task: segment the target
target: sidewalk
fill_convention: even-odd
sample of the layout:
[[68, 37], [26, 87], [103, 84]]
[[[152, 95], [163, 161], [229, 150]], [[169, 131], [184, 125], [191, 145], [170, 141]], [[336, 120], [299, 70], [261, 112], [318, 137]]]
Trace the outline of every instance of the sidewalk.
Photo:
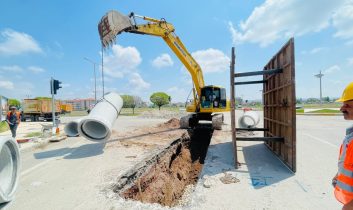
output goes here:
[[[43, 144], [47, 144], [50, 136], [40, 136], [28, 137], [29, 134], [36, 132], [41, 132], [42, 134], [42, 130], [43, 126], [49, 126], [53, 123], [51, 122], [21, 122], [19, 126], [18, 125], [16, 140], [28, 140], [28, 142], [24, 143], [19, 143], [19, 147], [21, 151], [27, 149], [31, 148], [35, 146], [40, 146]], [[11, 136], [11, 132], [9, 129], [8, 131], [0, 133], [0, 137], [5, 136]], [[61, 124], [59, 125], [60, 133], [64, 133], [64, 126], [65, 125]]]

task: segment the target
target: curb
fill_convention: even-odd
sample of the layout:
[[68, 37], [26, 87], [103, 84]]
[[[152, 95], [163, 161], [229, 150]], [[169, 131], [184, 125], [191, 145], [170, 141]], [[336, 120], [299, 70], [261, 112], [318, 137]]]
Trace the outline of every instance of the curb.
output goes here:
[[343, 116], [343, 114], [341, 113], [296, 113], [296, 115], [301, 115], [316, 116]]

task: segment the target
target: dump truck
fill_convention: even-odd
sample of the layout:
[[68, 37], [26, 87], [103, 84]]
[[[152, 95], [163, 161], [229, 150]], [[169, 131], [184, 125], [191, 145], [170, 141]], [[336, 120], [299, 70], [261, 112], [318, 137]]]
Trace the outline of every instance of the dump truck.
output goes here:
[[61, 104], [60, 108], [61, 106], [61, 112], [62, 114], [71, 113], [73, 110], [73, 108], [72, 104]]
[[[23, 101], [22, 120], [25, 121], [30, 120], [34, 122], [35, 121], [44, 121], [44, 120], [48, 121], [52, 121], [52, 100], [50, 99], [24, 99]], [[55, 114], [56, 118], [58, 118], [60, 113], [61, 113], [61, 109], [60, 102], [56, 100], [55, 105]]]

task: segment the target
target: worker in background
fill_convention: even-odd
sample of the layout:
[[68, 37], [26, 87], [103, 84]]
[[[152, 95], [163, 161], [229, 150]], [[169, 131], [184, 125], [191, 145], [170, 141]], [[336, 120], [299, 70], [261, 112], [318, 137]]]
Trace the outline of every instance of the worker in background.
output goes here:
[[13, 138], [17, 137], [16, 136], [16, 132], [17, 128], [20, 123], [20, 112], [18, 112], [16, 106], [10, 106], [10, 110], [7, 114], [7, 122], [9, 125], [12, 135]]
[[[353, 126], [346, 129], [346, 135], [340, 148], [340, 151], [338, 163], [338, 171], [337, 175], [333, 178], [332, 183], [335, 189], [334, 192], [336, 199], [344, 205], [342, 209], [347, 210], [353, 210], [353, 148]], [[340, 109], [343, 114], [345, 120], [353, 120], [353, 82], [347, 86], [343, 92], [342, 97], [337, 100], [337, 102], [342, 102], [343, 104]]]

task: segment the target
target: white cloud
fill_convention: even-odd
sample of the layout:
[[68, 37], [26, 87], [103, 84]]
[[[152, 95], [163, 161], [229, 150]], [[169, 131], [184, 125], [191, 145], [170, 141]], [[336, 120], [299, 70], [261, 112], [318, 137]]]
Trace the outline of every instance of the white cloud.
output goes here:
[[192, 95], [190, 91], [191, 90], [187, 91], [186, 89], [175, 86], [172, 87], [168, 88], [166, 91], [167, 94], [171, 96], [172, 100], [172, 102], [185, 102], [187, 99], [188, 94], [190, 94], [189, 97], [190, 100], [192, 97]]
[[307, 51], [302, 51], [302, 54], [313, 54], [311, 55], [316, 54], [325, 50], [327, 49], [323, 47], [317, 47], [315, 48], [311, 49], [313, 50]]
[[167, 92], [178, 92], [179, 88], [175, 86], [172, 87], [167, 89]]
[[113, 45], [111, 54], [105, 55], [104, 58], [104, 73], [109, 76], [116, 78], [122, 78], [127, 74], [135, 71], [142, 60], [139, 51], [134, 47], [123, 47], [119, 45]]
[[341, 70], [341, 69], [338, 65], [334, 65], [326, 69], [321, 73], [325, 74], [329, 74], [337, 72]]
[[234, 27], [232, 22], [229, 22], [229, 29], [231, 33], [234, 45], [244, 42], [257, 43], [264, 47], [282, 38], [288, 38], [292, 36], [300, 36], [309, 33], [318, 32], [328, 27], [332, 18], [333, 13], [342, 7], [345, 1], [341, 0], [339, 1], [325, 0], [313, 0], [309, 1], [303, 0], [266, 0], [263, 4], [255, 8], [250, 15], [245, 21], [241, 21], [237, 28]]
[[173, 66], [174, 63], [169, 54], [164, 53], [157, 57], [152, 61], [152, 65], [157, 68], [161, 68], [166, 67]]
[[216, 49], [210, 48], [208, 48], [210, 49], [197, 51], [192, 53], [192, 55], [197, 62], [198, 62], [201, 67], [202, 71], [205, 73], [222, 72], [228, 69], [230, 64], [230, 58], [225, 55], [222, 51]]
[[62, 83], [64, 84], [61, 84], [62, 88], [66, 88], [71, 86], [71, 84], [66, 83]]
[[333, 18], [333, 25], [337, 30], [337, 32], [333, 36], [345, 39], [353, 39], [353, 0], [346, 0], [344, 5], [338, 10], [334, 13]]
[[20, 66], [14, 65], [12, 66], [0, 66], [0, 71], [11, 72], [18, 73], [23, 72], [23, 70]]
[[144, 81], [140, 74], [137, 73], [133, 73], [130, 75], [129, 84], [134, 90], [139, 90], [146, 89], [150, 87], [150, 83]]
[[34, 73], [41, 73], [46, 71], [43, 69], [43, 68], [35, 66], [31, 66], [27, 68], [29, 69], [28, 70]]
[[20, 54], [33, 52], [34, 53], [42, 53], [43, 51], [40, 47], [36, 40], [31, 36], [25, 33], [18, 32], [10, 29], [6, 29], [1, 32], [0, 37], [0, 55], [18, 55]]
[[351, 65], [349, 66], [353, 65], [353, 57], [347, 59], [348, 63], [348, 65]]
[[13, 82], [9, 81], [0, 81], [0, 88], [2, 88], [10, 90], [14, 89], [14, 85]]

